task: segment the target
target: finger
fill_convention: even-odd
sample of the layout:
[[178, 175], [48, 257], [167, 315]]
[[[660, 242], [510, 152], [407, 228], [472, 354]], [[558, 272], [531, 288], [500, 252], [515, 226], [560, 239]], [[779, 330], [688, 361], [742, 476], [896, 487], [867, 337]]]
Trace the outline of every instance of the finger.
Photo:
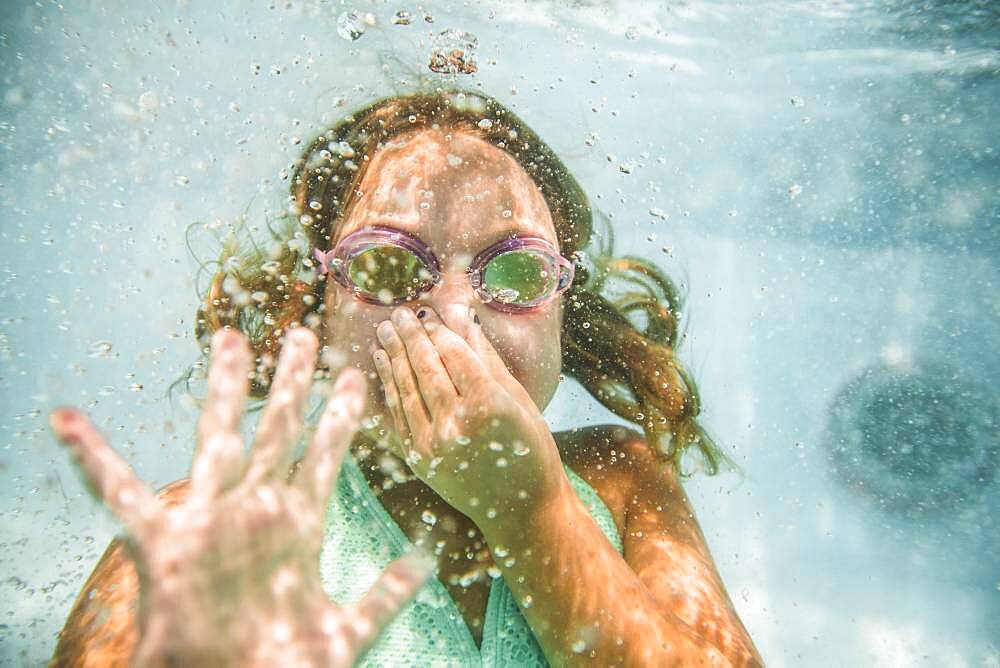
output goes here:
[[367, 648], [379, 634], [395, 617], [398, 613], [416, 594], [433, 571], [435, 564], [433, 558], [423, 554], [411, 553], [392, 562], [362, 599], [352, 606], [354, 614], [349, 614], [348, 618], [354, 619], [354, 628], [356, 641], [361, 649]]
[[198, 424], [198, 446], [193, 460], [191, 496], [192, 501], [208, 502], [221, 491], [238, 482], [241, 474], [242, 442], [239, 430], [240, 420], [248, 392], [248, 375], [251, 364], [251, 354], [244, 336], [236, 331], [220, 330], [213, 335], [211, 344], [212, 352], [205, 407]]
[[394, 380], [389, 355], [383, 350], [379, 349], [373, 352], [373, 361], [382, 386], [385, 403], [393, 418], [397, 433], [401, 440], [411, 437], [410, 430], [403, 412], [398, 389]]
[[431, 414], [418, 387], [417, 381], [409, 363], [403, 343], [391, 322], [383, 321], [377, 328], [377, 335], [389, 357], [392, 374], [398, 393], [403, 414], [411, 436], [416, 437], [426, 431], [431, 423]]
[[[399, 307], [392, 312], [391, 319], [396, 330], [405, 347], [405, 353], [432, 418], [442, 414], [450, 414], [457, 399], [457, 389], [448, 374], [438, 352], [429, 338], [420, 321], [409, 308]], [[391, 356], [393, 351], [386, 348]]]
[[335, 480], [346, 452], [358, 427], [363, 412], [366, 382], [362, 373], [354, 368], [346, 368], [340, 374], [334, 386], [332, 395], [326, 405], [302, 464], [295, 476], [293, 484], [299, 485], [308, 497], [324, 504], [328, 501]]
[[154, 493], [136, 477], [134, 471], [113, 451], [86, 416], [71, 407], [53, 410], [49, 417], [50, 425], [58, 439], [67, 445], [93, 491], [121, 521], [136, 540], [143, 542], [146, 528], [158, 516], [160, 509]]
[[434, 346], [452, 381], [461, 395], [468, 395], [472, 388], [489, 380], [488, 372], [483, 361], [464, 338], [447, 326], [431, 307], [422, 307], [417, 312], [417, 316]]
[[248, 484], [254, 485], [266, 478], [277, 475], [283, 479], [287, 473], [289, 455], [301, 427], [303, 411], [307, 392], [311, 384], [318, 345], [318, 340], [312, 331], [304, 327], [299, 327], [286, 332], [270, 394], [254, 440], [249, 470], [246, 477]]
[[423, 456], [415, 458], [416, 451], [414, 433], [408, 423], [393, 373], [391, 362], [388, 355], [384, 350], [379, 349], [373, 352], [373, 359], [383, 392], [386, 404], [389, 409], [394, 421], [396, 431], [399, 453], [409, 464], [411, 468], [417, 465]]

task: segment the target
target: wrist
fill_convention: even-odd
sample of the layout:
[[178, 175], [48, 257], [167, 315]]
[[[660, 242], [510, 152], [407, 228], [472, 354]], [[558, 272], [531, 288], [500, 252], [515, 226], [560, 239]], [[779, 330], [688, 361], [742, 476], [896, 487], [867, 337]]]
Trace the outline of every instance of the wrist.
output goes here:
[[560, 466], [544, 484], [535, 487], [524, 495], [516, 495], [500, 508], [485, 509], [472, 518], [482, 532], [488, 543], [493, 546], [506, 545], [513, 543], [523, 543], [526, 536], [538, 535], [537, 531], [549, 524], [551, 514], [561, 514], [569, 499], [576, 498], [570, 481]]

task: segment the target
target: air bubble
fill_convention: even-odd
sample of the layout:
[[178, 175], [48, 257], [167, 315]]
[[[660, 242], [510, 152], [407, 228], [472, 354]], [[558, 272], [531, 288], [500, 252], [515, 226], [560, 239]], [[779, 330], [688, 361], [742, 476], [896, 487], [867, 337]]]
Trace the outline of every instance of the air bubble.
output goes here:
[[92, 343], [88, 348], [88, 357], [95, 358], [106, 358], [117, 357], [117, 354], [112, 352], [113, 344], [109, 341], [102, 340]]
[[337, 20], [336, 32], [339, 36], [348, 41], [355, 41], [361, 37], [365, 32], [367, 27], [374, 24], [374, 16], [371, 14], [362, 15], [354, 11], [348, 11], [340, 14]]
[[433, 72], [448, 74], [471, 74], [476, 72], [478, 68], [475, 58], [478, 47], [478, 38], [470, 33], [452, 29], [443, 31], [432, 38], [436, 45], [432, 52], [428, 66]]
[[153, 91], [146, 91], [139, 96], [138, 101], [138, 106], [141, 111], [149, 112], [154, 111], [159, 108], [160, 102], [157, 93]]
[[336, 150], [338, 154], [341, 158], [352, 158], [356, 156], [356, 153], [352, 146], [346, 141], [341, 141], [336, 145]]
[[516, 289], [510, 288], [504, 288], [494, 292], [491, 296], [501, 303], [510, 303], [515, 301], [519, 298], [520, 294]]

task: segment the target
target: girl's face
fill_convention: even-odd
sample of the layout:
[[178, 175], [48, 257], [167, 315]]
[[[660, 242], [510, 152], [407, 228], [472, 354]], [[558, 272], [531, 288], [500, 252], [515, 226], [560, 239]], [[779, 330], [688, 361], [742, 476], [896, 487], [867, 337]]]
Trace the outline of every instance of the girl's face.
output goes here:
[[[521, 383], [541, 411], [549, 403], [558, 383], [561, 364], [560, 341], [561, 299], [554, 300], [532, 312], [511, 314], [495, 310], [478, 299], [464, 270], [480, 251], [513, 233], [544, 238], [558, 249], [554, 225], [546, 202], [529, 175], [508, 154], [473, 135], [445, 130], [423, 129], [397, 137], [373, 155], [352, 202], [331, 242], [331, 248], [343, 237], [367, 224], [386, 226], [406, 231], [422, 240], [438, 258], [443, 275], [433, 290], [403, 307], [430, 306], [448, 325], [472, 308], [479, 317], [483, 330], [513, 375]], [[344, 287], [330, 278], [326, 290], [328, 340], [324, 342], [355, 366], [375, 377], [371, 353], [379, 347], [375, 334], [376, 324], [389, 318], [393, 308], [359, 301]], [[368, 413], [381, 416], [381, 424], [391, 430], [392, 421], [377, 382], [370, 384]]]

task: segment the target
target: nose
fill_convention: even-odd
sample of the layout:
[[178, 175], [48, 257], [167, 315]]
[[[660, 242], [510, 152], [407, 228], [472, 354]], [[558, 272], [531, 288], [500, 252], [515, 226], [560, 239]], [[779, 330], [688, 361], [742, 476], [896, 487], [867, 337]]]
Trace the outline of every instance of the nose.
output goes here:
[[444, 314], [456, 305], [462, 306], [466, 308], [475, 307], [480, 301], [473, 288], [468, 274], [465, 270], [456, 268], [442, 271], [438, 284], [414, 304], [414, 310], [418, 309], [422, 306], [428, 306], [439, 314]]

